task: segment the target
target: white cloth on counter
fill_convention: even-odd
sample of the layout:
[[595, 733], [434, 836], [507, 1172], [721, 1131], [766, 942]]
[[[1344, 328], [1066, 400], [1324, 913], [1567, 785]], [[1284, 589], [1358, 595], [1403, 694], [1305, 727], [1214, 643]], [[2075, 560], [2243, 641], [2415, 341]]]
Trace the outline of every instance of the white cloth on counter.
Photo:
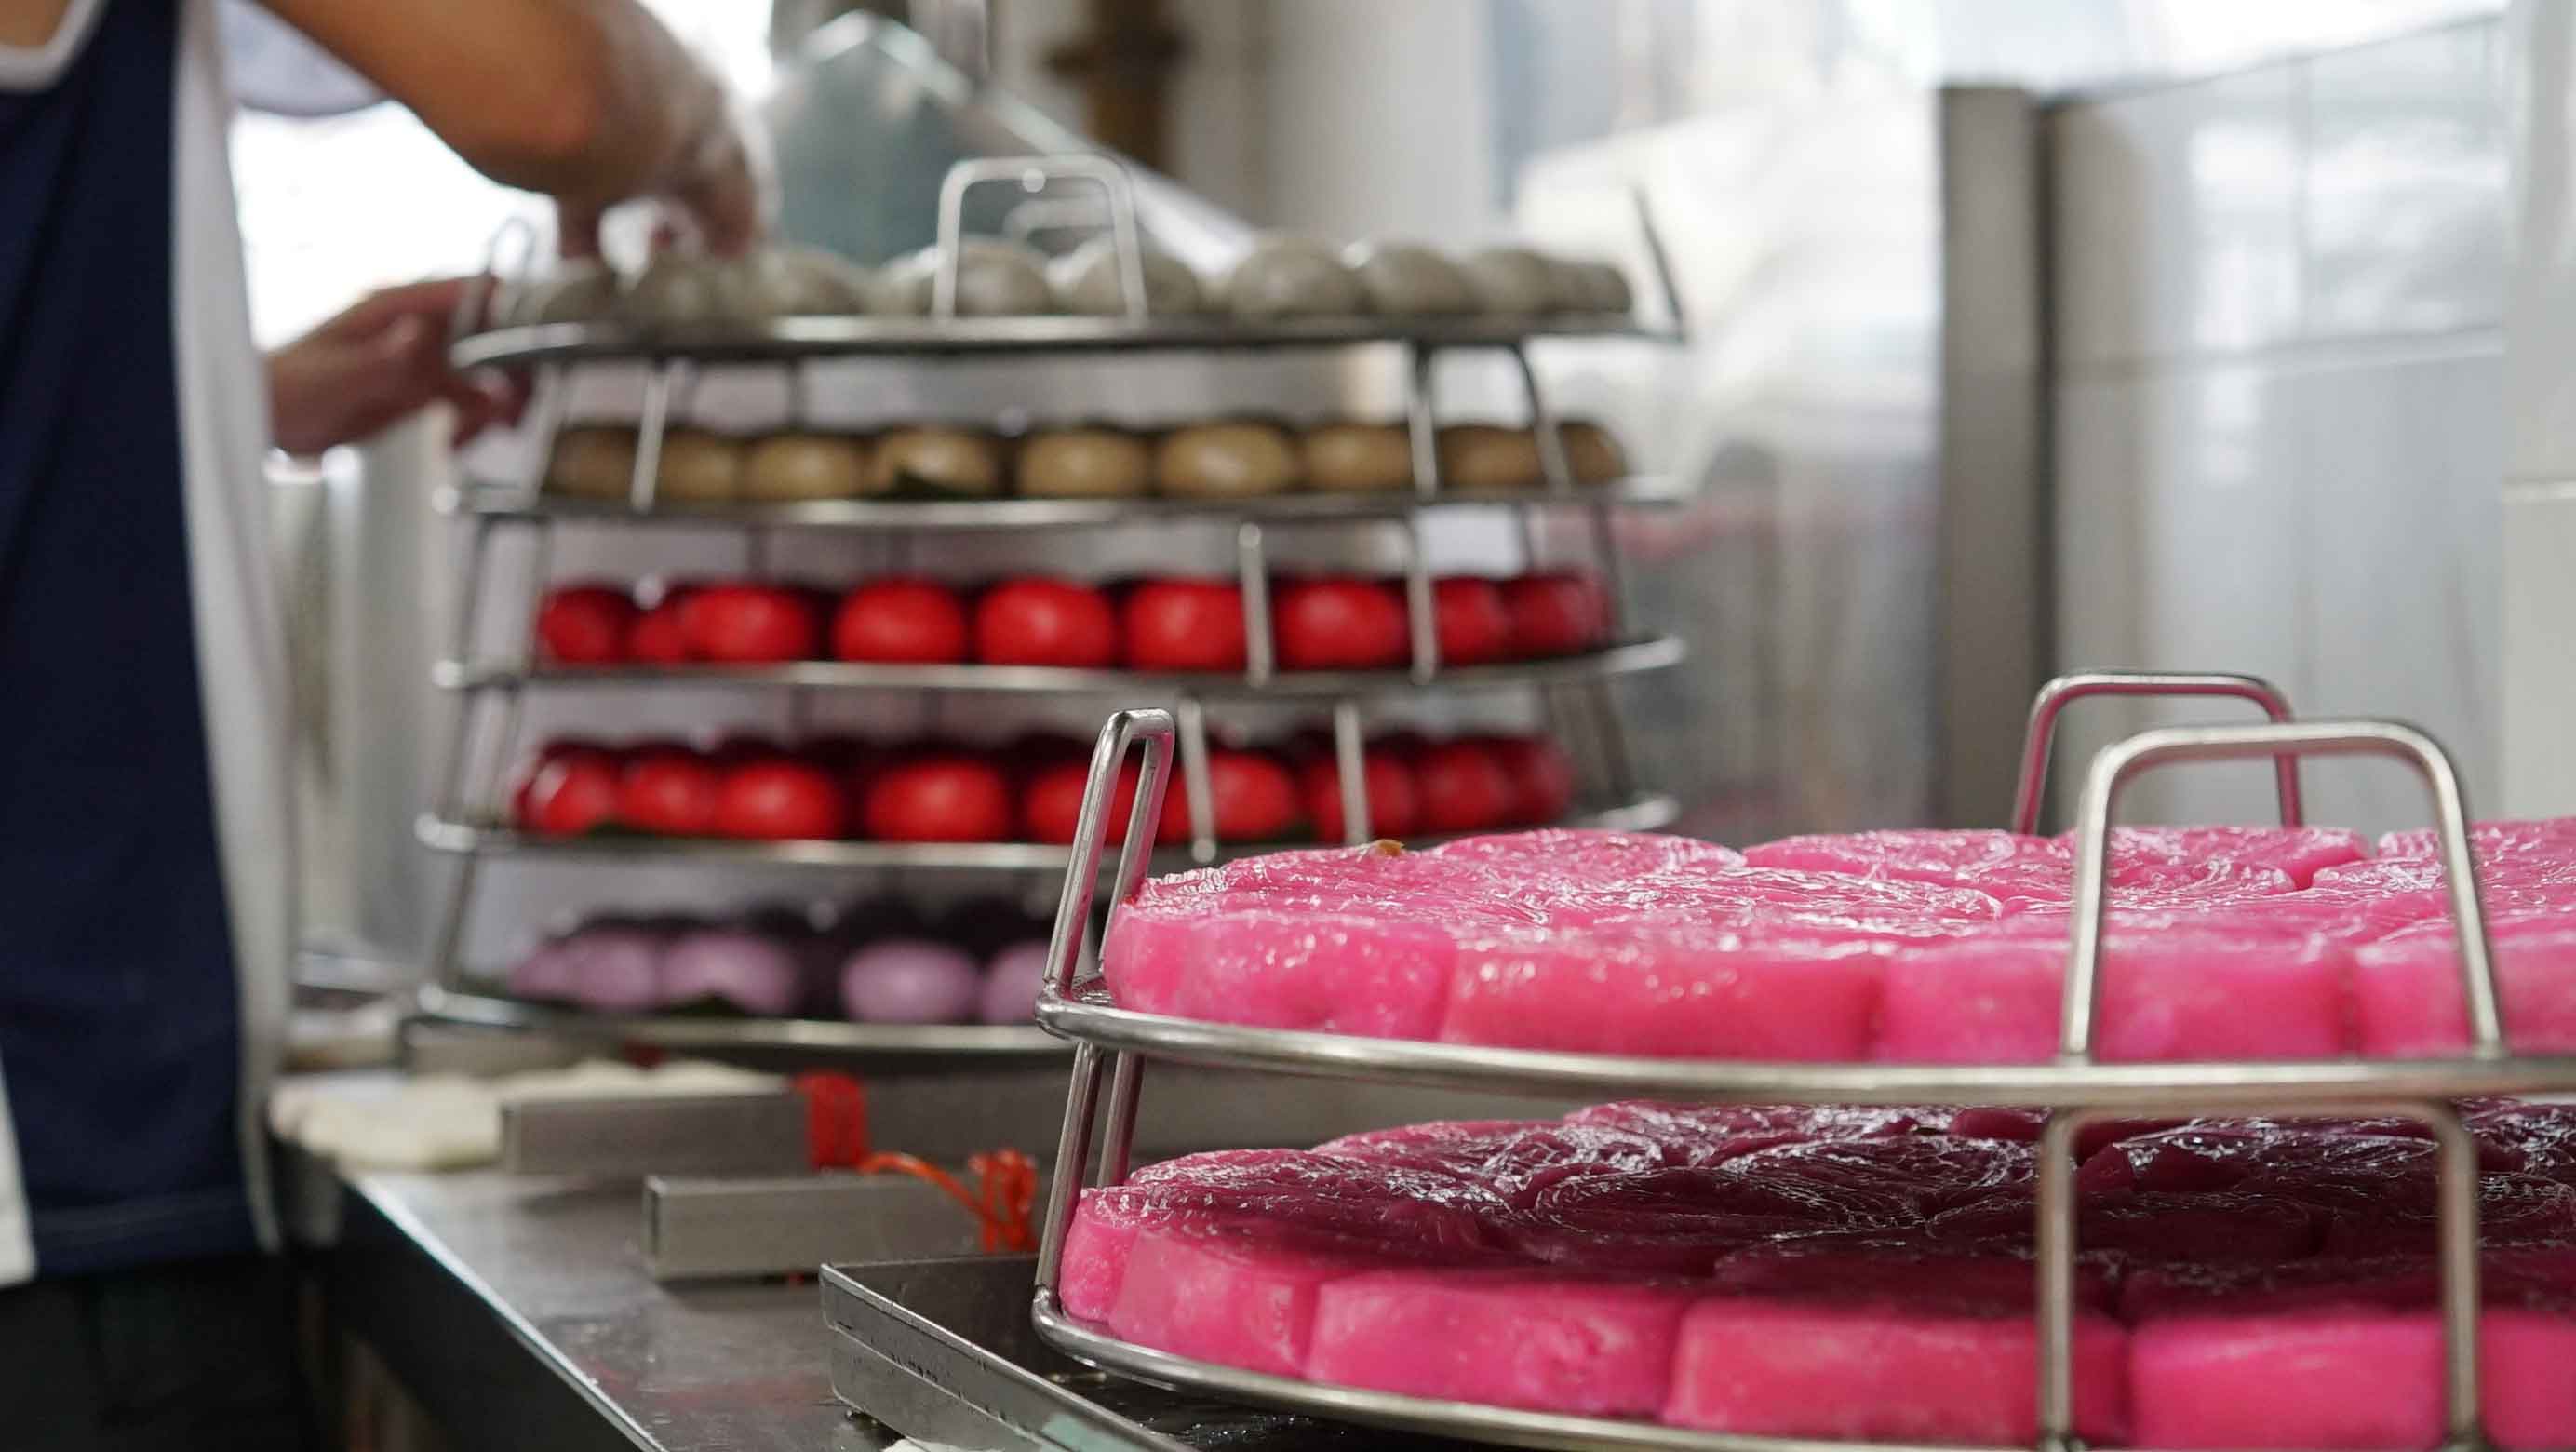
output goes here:
[[781, 1077], [696, 1061], [675, 1061], [648, 1070], [610, 1061], [589, 1061], [572, 1067], [487, 1078], [440, 1074], [410, 1078], [327, 1076], [282, 1081], [269, 1101], [269, 1121], [274, 1134], [345, 1168], [431, 1170], [469, 1168], [497, 1161], [502, 1104], [530, 1099], [777, 1092], [786, 1083]]

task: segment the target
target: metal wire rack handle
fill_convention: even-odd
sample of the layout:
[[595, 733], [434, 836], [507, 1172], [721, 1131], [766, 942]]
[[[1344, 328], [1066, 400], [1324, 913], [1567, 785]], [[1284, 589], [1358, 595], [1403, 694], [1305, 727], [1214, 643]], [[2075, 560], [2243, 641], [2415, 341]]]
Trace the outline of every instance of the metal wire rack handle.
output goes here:
[[1034, 194], [1055, 181], [1086, 182], [1099, 187], [1104, 195], [1117, 266], [1123, 313], [1130, 322], [1143, 323], [1148, 316], [1140, 231], [1136, 216], [1132, 183], [1124, 166], [1103, 156], [1057, 156], [981, 159], [958, 162], [943, 178], [939, 201], [936, 266], [933, 274], [932, 317], [945, 321], [956, 317], [964, 197], [975, 187], [1010, 183]]
[[[2260, 706], [2274, 723], [2289, 722], [2293, 714], [2286, 694], [2270, 681], [2254, 675], [2131, 671], [2087, 671], [2061, 675], [2044, 684], [2035, 695], [2026, 730], [2010, 830], [2023, 836], [2037, 831], [2059, 714], [2077, 701], [2098, 696], [2218, 697], [2246, 700]], [[2303, 825], [2303, 815], [2295, 759], [2283, 755], [2276, 765], [2281, 822], [2286, 826]]]
[[[493, 306], [504, 284], [534, 273], [538, 246], [536, 226], [526, 215], [514, 215], [504, 220], [488, 240], [481, 270], [461, 291], [450, 321], [449, 343], [494, 326]], [[505, 270], [503, 259], [506, 247], [515, 262]]]
[[[2454, 1106], [2442, 1101], [2362, 1100], [2338, 1105], [2350, 1113], [2391, 1115], [2420, 1121], [2430, 1129], [2437, 1146], [2437, 1227], [2448, 1452], [2473, 1452], [2490, 1447], [2481, 1428], [2479, 1369], [2478, 1163], [2476, 1147]], [[2039, 1144], [2036, 1196], [2037, 1444], [2042, 1452], [2077, 1452], [2073, 1378], [2077, 1238], [2076, 1141], [2085, 1125], [2134, 1112], [2114, 1107], [2060, 1109], [2049, 1116]], [[2252, 1115], [2276, 1111], [2277, 1104], [2239, 1100], [2200, 1103], [2194, 1113]]]
[[1016, 204], [1004, 217], [1002, 232], [1007, 239], [1025, 243], [1041, 232], [1062, 231], [1097, 232], [1107, 225], [1106, 210], [1088, 200], [1038, 198]]
[[[2285, 794], [2299, 755], [2387, 755], [2412, 763], [2432, 795], [2437, 836], [2446, 871], [2474, 1057], [2493, 1061], [2505, 1055], [2495, 982], [2462, 791], [2449, 754], [2426, 733], [2394, 721], [2356, 720], [2165, 728], [2135, 734], [2097, 753], [2088, 771], [2079, 809], [2071, 944], [2062, 1003], [2060, 1062], [2090, 1064], [2098, 1001], [2097, 987], [2107, 905], [2107, 859], [2112, 806], [2122, 785], [2146, 769], [2169, 763], [2273, 756], [2281, 765]], [[2426, 1122], [2438, 1142], [2438, 1231], [2448, 1418], [2454, 1446], [2479, 1446], [2477, 1317], [2479, 1312], [2477, 1170], [2474, 1147], [2451, 1105], [2399, 1102], [2370, 1107]], [[2072, 1371], [2077, 1207], [2074, 1183], [2073, 1138], [2085, 1123], [2117, 1111], [2080, 1108], [2053, 1114], [2042, 1139], [2036, 1211], [2040, 1446], [2070, 1446], [2074, 1416]], [[2243, 1106], [2212, 1104], [2201, 1112], [2237, 1112]], [[2033, 722], [2050, 704], [2044, 691]]]
[[[1120, 767], [1131, 744], [1141, 740], [1145, 750], [1113, 890], [1113, 904], [1134, 893], [1148, 867], [1170, 773], [1176, 732], [1175, 717], [1160, 708], [1117, 711], [1105, 724], [1095, 746], [1050, 943], [1043, 995], [1061, 997], [1071, 991], [1082, 953]], [[1096, 1046], [1085, 1042], [1077, 1048], [1041, 1235], [1034, 1304], [1041, 1310], [1051, 1309], [1063, 1252], [1090, 1155], [1104, 1056]], [[1103, 1150], [1103, 1183], [1124, 1180], [1142, 1068], [1136, 1055], [1116, 1054], [1110, 1111], [1110, 1141]]]
[[1670, 256], [1654, 217], [1652, 205], [1645, 187], [1639, 184], [1631, 189], [1632, 205], [1653, 276], [1668, 316], [1667, 330], [1671, 341], [1682, 344], [1689, 342], [1689, 326]]
[[1168, 782], [1177, 730], [1173, 714], [1158, 708], [1120, 710], [1109, 717], [1095, 743], [1051, 936], [1045, 983], [1058, 997], [1071, 992], [1084, 945], [1121, 764], [1132, 744], [1143, 741], [1144, 755], [1113, 889], [1113, 904], [1132, 895], [1147, 872]]
[[2078, 815], [2071, 943], [2062, 1002], [2060, 1062], [2090, 1063], [2098, 1004], [2099, 963], [2107, 913], [2107, 859], [2111, 810], [2117, 793], [2129, 779], [2154, 766], [2175, 762], [2225, 760], [2272, 755], [2286, 762], [2300, 755], [2384, 755], [2411, 762], [2424, 779], [2433, 799], [2436, 835], [2445, 868], [2474, 1058], [2493, 1060], [2505, 1055], [2497, 992], [2462, 789], [2448, 753], [2424, 732], [2401, 723], [2373, 719], [2162, 728], [2129, 737], [2097, 753], [2089, 769]]

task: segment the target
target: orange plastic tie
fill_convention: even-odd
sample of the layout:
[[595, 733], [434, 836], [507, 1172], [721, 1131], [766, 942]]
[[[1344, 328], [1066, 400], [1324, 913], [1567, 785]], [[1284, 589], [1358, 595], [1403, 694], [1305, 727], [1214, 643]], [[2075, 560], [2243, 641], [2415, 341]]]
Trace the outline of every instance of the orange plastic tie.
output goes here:
[[1007, 1147], [987, 1154], [969, 1157], [969, 1168], [977, 1175], [985, 1188], [991, 1238], [1000, 1243], [995, 1247], [1025, 1252], [1037, 1248], [1032, 1219], [1039, 1188], [1039, 1178], [1035, 1162], [1021, 1151]]
[[909, 1175], [936, 1186], [978, 1219], [980, 1245], [986, 1252], [1034, 1250], [1036, 1242], [1030, 1226], [1038, 1179], [1033, 1161], [1014, 1148], [969, 1157], [967, 1168], [977, 1183], [973, 1190], [942, 1169], [913, 1155], [888, 1152], [867, 1155], [855, 1165], [860, 1174], [897, 1173]]

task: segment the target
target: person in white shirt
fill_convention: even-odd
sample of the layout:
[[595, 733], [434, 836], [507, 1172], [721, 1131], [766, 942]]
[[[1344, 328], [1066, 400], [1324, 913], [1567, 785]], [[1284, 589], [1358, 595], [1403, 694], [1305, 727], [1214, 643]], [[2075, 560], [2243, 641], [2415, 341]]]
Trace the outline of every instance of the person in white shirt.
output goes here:
[[[458, 281], [378, 293], [262, 363], [251, 340], [225, 144], [228, 111], [212, 0], [0, 0], [0, 700], [0, 1059], [0, 1437], [11, 1449], [294, 1447], [303, 1444], [284, 1285], [260, 1254], [274, 1243], [260, 1112], [283, 1037], [293, 872], [281, 631], [263, 537], [262, 455], [271, 442], [306, 453], [365, 436], [430, 401], [448, 401], [467, 432], [511, 414], [515, 390], [450, 372], [442, 349]], [[567, 254], [595, 253], [600, 214], [628, 198], [662, 197], [720, 254], [749, 245], [762, 214], [745, 138], [716, 79], [634, 0], [265, 0], [270, 9], [398, 101], [489, 177], [555, 198]]]

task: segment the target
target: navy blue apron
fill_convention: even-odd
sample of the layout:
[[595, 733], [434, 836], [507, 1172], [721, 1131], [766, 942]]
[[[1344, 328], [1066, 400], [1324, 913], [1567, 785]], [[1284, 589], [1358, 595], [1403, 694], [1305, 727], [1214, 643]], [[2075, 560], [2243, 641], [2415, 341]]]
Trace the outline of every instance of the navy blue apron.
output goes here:
[[46, 89], [0, 93], [0, 1054], [41, 1277], [246, 1250], [255, 1244], [237, 1128], [241, 1092], [237, 989], [217, 840], [192, 617], [173, 305], [173, 98], [180, 20], [176, 0], [106, 0], [84, 48]]

